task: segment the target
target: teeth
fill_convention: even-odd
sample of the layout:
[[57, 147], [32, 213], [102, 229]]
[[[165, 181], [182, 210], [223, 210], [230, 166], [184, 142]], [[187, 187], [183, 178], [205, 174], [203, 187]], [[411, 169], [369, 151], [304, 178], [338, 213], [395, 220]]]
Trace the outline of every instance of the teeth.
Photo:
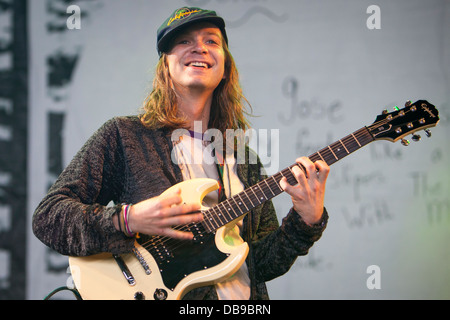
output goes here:
[[196, 67], [201, 67], [208, 68], [208, 65], [206, 63], [200, 62], [192, 62], [188, 65]]

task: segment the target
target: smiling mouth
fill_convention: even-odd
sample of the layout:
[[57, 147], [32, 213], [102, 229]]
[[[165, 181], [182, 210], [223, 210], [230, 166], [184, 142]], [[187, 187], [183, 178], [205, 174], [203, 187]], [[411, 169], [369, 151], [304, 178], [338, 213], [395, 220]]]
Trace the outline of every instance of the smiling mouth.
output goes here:
[[196, 61], [192, 61], [194, 62], [191, 62], [185, 65], [189, 67], [194, 67], [207, 69], [211, 68], [211, 64], [210, 66], [208, 63]]

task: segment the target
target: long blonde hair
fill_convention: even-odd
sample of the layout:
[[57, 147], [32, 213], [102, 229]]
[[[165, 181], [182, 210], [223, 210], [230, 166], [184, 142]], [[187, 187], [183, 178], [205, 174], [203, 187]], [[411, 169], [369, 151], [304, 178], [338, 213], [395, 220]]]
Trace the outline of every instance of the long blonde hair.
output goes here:
[[[245, 130], [249, 128], [249, 123], [246, 117], [250, 114], [245, 107], [252, 107], [243, 94], [239, 79], [237, 67], [225, 41], [223, 41], [223, 47], [225, 55], [225, 77], [214, 91], [213, 96], [208, 127], [217, 129], [224, 133], [226, 129], [241, 129]], [[150, 128], [155, 129], [166, 127], [172, 130], [186, 128], [187, 124], [185, 120], [179, 117], [177, 99], [175, 92], [170, 84], [170, 77], [166, 53], [162, 53], [156, 68], [152, 91], [145, 100], [143, 106], [143, 113], [140, 117], [143, 124]]]

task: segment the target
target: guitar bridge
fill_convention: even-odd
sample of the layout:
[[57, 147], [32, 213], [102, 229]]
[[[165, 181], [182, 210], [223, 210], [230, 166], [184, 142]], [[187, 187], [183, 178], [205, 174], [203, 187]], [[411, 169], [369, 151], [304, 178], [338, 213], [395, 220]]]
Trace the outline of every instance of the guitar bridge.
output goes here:
[[133, 248], [133, 250], [132, 251], [135, 256], [136, 257], [143, 268], [146, 274], [149, 275], [151, 274], [151, 271], [147, 263], [143, 257], [140, 252], [137, 248]]

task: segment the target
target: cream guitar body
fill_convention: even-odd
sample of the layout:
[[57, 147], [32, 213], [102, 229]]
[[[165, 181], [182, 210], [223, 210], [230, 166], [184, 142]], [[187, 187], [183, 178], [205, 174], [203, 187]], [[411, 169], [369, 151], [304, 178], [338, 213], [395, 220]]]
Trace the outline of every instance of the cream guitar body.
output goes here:
[[[235, 273], [242, 265], [248, 255], [248, 245], [239, 236], [239, 229], [236, 223], [244, 217], [242, 216], [212, 232], [207, 232], [199, 225], [190, 226], [195, 236], [195, 241], [182, 241], [161, 237], [153, 237], [143, 245], [136, 242], [132, 253], [115, 256], [106, 253], [85, 257], [68, 257], [73, 280], [76, 287], [83, 299], [93, 299], [97, 300], [118, 299], [176, 300], [181, 298], [189, 291], [197, 287], [214, 284], [226, 279]], [[195, 179], [182, 182], [168, 189], [164, 193], [170, 192], [175, 188], [180, 188], [183, 201], [187, 203], [197, 203], [201, 205], [205, 195], [219, 188], [217, 182], [212, 179]]]

